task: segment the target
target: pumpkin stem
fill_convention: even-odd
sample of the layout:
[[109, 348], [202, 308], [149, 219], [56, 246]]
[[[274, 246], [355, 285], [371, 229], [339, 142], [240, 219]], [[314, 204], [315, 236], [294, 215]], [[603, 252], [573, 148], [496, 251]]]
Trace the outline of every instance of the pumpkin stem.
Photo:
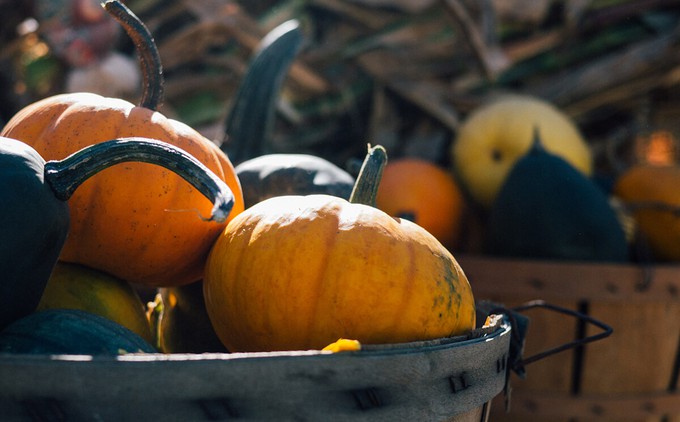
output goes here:
[[302, 34], [298, 20], [290, 20], [281, 24], [269, 32], [258, 45], [236, 94], [232, 108], [226, 119], [221, 148], [229, 156], [233, 163], [237, 164], [263, 154], [263, 146], [270, 136], [274, 120], [278, 95], [288, 70], [301, 46]]
[[111, 140], [88, 146], [61, 160], [50, 160], [45, 163], [45, 178], [57, 198], [66, 201], [81, 184], [95, 174], [118, 163], [134, 161], [149, 163], [162, 166], [176, 173], [188, 182], [214, 203], [209, 221], [225, 222], [234, 204], [234, 197], [228, 186], [203, 164], [187, 152], [175, 146], [161, 141], [137, 137], [132, 137]]
[[143, 91], [139, 106], [155, 111], [157, 111], [163, 99], [163, 71], [159, 52], [152, 35], [144, 23], [126, 6], [117, 0], [108, 0], [102, 3], [102, 7], [121, 25], [132, 40], [140, 56], [140, 63], [143, 79]]
[[534, 125], [532, 134], [533, 134], [531, 150], [534, 151], [544, 151], [544, 147], [542, 141], [541, 135], [540, 134], [540, 130], [538, 125]]
[[369, 144], [368, 151], [356, 180], [349, 201], [353, 203], [369, 205], [375, 207], [378, 188], [381, 180], [384, 168], [387, 162], [387, 154], [385, 148], [379, 145], [373, 146]]

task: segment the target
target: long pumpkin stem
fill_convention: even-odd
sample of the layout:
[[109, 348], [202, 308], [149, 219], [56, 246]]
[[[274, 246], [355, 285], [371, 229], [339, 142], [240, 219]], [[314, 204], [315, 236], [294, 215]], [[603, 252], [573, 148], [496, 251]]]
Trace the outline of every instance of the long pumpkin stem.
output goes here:
[[384, 168], [387, 163], [387, 154], [385, 148], [379, 145], [373, 146], [368, 145], [368, 151], [356, 180], [354, 187], [349, 200], [351, 203], [355, 203], [369, 205], [375, 207], [378, 188], [381, 180]]
[[234, 198], [231, 189], [209, 169], [194, 157], [182, 149], [161, 141], [136, 137], [110, 140], [88, 146], [61, 160], [52, 160], [45, 163], [45, 178], [52, 188], [56, 197], [62, 200], [68, 200], [76, 189], [86, 180], [95, 174], [118, 163], [134, 161], [155, 164], [166, 168], [176, 173], [197, 189], [214, 204], [209, 221], [225, 222], [234, 204]]
[[275, 117], [278, 94], [303, 40], [302, 32], [298, 20], [290, 20], [281, 24], [268, 33], [259, 44], [237, 91], [232, 108], [225, 122], [225, 130], [221, 148], [230, 158], [236, 164], [264, 154], [264, 146], [270, 137]]
[[163, 100], [163, 71], [159, 52], [152, 35], [144, 23], [126, 6], [117, 0], [108, 0], [102, 3], [102, 7], [121, 25], [132, 40], [140, 56], [140, 63], [143, 79], [143, 90], [139, 105], [145, 108], [157, 111]]

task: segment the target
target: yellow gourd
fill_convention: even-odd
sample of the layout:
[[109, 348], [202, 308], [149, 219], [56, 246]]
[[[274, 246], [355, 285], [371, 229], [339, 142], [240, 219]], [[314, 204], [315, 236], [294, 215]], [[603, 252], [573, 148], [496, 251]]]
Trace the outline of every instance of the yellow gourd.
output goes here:
[[57, 262], [40, 301], [37, 310], [57, 309], [61, 308], [82, 310], [102, 316], [115, 322], [125, 327], [139, 335], [148, 342], [153, 343], [153, 339], [149, 322], [146, 316], [145, 306], [136, 290], [127, 282], [102, 272], [79, 265], [62, 262]]
[[452, 145], [450, 152], [455, 171], [470, 194], [478, 203], [487, 208], [491, 206], [514, 163], [531, 148], [534, 130], [541, 134], [543, 146], [546, 150], [564, 159], [585, 175], [591, 175], [593, 170], [592, 153], [574, 122], [556, 106], [536, 97], [516, 95], [506, 95], [481, 106], [472, 112], [462, 124]]

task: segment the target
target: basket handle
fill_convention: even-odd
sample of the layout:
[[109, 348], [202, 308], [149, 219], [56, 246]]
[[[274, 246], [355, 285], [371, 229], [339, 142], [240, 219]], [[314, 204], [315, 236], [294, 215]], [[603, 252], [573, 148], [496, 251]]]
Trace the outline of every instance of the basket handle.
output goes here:
[[[512, 308], [508, 308], [501, 306], [495, 306], [489, 309], [488, 314], [505, 314], [509, 320], [512, 328], [512, 338], [509, 363], [509, 368], [523, 378], [525, 375], [525, 366], [529, 364], [563, 351], [579, 347], [585, 344], [603, 339], [611, 335], [613, 331], [611, 326], [586, 314], [571, 309], [548, 303], [543, 300], [533, 300]], [[593, 325], [603, 330], [598, 333], [571, 341], [535, 354], [526, 358], [522, 357], [527, 326], [528, 322], [528, 318], [520, 313], [535, 308], [541, 308], [560, 313], [577, 318], [579, 320]]]

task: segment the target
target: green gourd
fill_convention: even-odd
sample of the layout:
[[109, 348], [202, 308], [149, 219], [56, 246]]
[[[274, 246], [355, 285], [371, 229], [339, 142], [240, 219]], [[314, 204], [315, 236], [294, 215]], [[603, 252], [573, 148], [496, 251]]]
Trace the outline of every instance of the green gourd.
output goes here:
[[2, 277], [0, 284], [0, 329], [17, 319], [31, 313], [37, 306], [47, 281], [67, 236], [70, 220], [68, 206], [66, 202], [58, 198], [45, 178], [44, 160], [35, 150], [24, 143], [7, 138], [0, 138], [0, 204], [0, 273]]
[[349, 199], [355, 179], [349, 173], [332, 163], [320, 157], [306, 154], [268, 154], [248, 160], [236, 166], [235, 169], [242, 186], [245, 204], [246, 208], [264, 200], [275, 196], [292, 195], [326, 194]]
[[274, 196], [289, 195], [328, 194], [349, 199], [355, 179], [352, 175], [324, 158], [310, 154], [298, 153], [264, 153], [264, 148], [271, 135], [279, 91], [287, 72], [301, 45], [302, 35], [298, 21], [292, 20], [278, 26], [265, 36], [256, 50], [234, 100], [234, 104], [225, 124], [225, 137], [222, 143], [222, 148], [236, 165], [235, 169], [241, 183], [246, 208]]
[[113, 355], [128, 353], [154, 353], [158, 351], [140, 336], [119, 324], [101, 316], [85, 311], [73, 309], [50, 309], [33, 313], [14, 322], [0, 332], [0, 353], [35, 354]]
[[536, 131], [533, 145], [526, 155], [519, 159], [511, 170], [489, 212], [485, 237], [486, 252], [491, 255], [535, 259], [546, 259], [622, 262], [628, 260], [628, 246], [623, 229], [607, 197], [597, 184], [577, 170], [564, 159], [545, 150], [541, 144], [540, 136]]
[[160, 141], [141, 138], [121, 138], [89, 146], [61, 160], [45, 161], [35, 149], [20, 141], [0, 136], [0, 245], [0, 329], [35, 310], [41, 298], [48, 280], [62, 249], [69, 230], [70, 215], [67, 201], [78, 186], [100, 171], [122, 162], [137, 161], [160, 165], [180, 175], [214, 203], [211, 219], [224, 221], [233, 206], [234, 198], [227, 185], [195, 158], [179, 148]]

